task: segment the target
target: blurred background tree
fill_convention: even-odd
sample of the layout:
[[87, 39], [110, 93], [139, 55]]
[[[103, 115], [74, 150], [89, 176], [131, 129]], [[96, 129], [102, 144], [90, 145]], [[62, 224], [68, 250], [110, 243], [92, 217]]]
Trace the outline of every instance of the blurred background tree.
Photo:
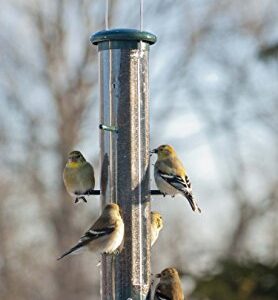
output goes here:
[[[194, 215], [181, 197], [175, 199], [155, 197], [152, 203], [154, 209], [161, 211], [165, 220], [165, 226], [157, 243], [153, 249], [152, 262], [153, 274], [168, 266], [178, 266], [181, 271], [185, 293], [197, 299], [220, 299], [224, 293], [226, 299], [278, 299], [277, 289], [272, 285], [278, 257], [277, 182], [278, 142], [277, 132], [278, 94], [277, 82], [278, 76], [276, 48], [278, 37], [277, 1], [235, 1], [227, 0], [145, 1], [145, 29], [158, 35], [158, 43], [151, 48], [150, 66], [152, 147], [165, 143], [173, 144], [186, 165], [203, 212], [201, 216]], [[57, 263], [55, 258], [75, 242], [98, 214], [100, 205], [97, 197], [87, 205], [73, 206], [62, 184], [62, 171], [68, 152], [73, 149], [80, 149], [98, 170], [98, 80], [97, 51], [89, 43], [90, 34], [104, 28], [104, 0], [49, 0], [1, 0], [0, 23], [1, 58], [0, 79], [0, 150], [2, 161], [0, 172], [1, 199], [0, 204], [0, 298], [4, 300], [60, 299], [99, 299], [99, 277], [96, 256], [83, 255]], [[110, 27], [124, 27], [139, 28], [139, 1], [112, 0], [110, 11]], [[264, 272], [272, 276], [263, 276]]]
[[220, 300], [224, 299], [237, 300], [269, 300], [276, 299], [278, 294], [278, 266], [268, 266], [255, 262], [251, 262], [239, 263], [231, 261], [226, 261], [221, 263], [217, 274], [207, 274], [202, 278], [199, 277], [195, 292], [193, 294], [192, 299], [209, 299]]

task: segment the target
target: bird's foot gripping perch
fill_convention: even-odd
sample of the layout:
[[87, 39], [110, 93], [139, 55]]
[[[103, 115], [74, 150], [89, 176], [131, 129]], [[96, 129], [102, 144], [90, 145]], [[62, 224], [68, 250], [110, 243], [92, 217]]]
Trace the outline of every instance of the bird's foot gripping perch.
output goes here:
[[79, 202], [79, 200], [83, 200], [86, 204], [87, 202], [87, 201], [85, 197], [83, 196], [79, 197], [76, 197], [75, 200], [75, 204], [78, 204]]

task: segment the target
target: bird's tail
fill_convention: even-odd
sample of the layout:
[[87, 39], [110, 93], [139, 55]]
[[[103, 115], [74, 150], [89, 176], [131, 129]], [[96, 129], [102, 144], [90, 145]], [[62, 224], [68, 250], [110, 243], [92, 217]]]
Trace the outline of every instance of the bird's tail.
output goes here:
[[199, 211], [197, 212], [201, 213], [201, 209], [199, 208], [197, 203], [192, 194], [187, 191], [184, 191], [184, 195], [188, 201], [191, 207], [194, 212]]
[[75, 254], [81, 250], [84, 245], [82, 242], [79, 242], [78, 244], [73, 247], [69, 250], [64, 253], [58, 258], [56, 259], [59, 260], [63, 258], [68, 255], [73, 254]]

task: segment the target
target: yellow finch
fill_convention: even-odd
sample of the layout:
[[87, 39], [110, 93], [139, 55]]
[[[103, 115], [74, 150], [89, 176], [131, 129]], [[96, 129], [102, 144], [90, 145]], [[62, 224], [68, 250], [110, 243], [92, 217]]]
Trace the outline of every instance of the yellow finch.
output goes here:
[[77, 244], [58, 258], [59, 260], [68, 255], [73, 254], [87, 248], [91, 251], [103, 253], [111, 254], [116, 251], [121, 244], [124, 236], [124, 224], [120, 214], [120, 207], [116, 204], [113, 203], [106, 205], [101, 215], [92, 226], [80, 239]]
[[154, 300], [184, 300], [184, 297], [178, 272], [175, 268], [165, 268], [161, 273], [156, 275], [157, 278], [160, 278], [160, 281], [156, 287], [154, 295]]
[[67, 191], [71, 196], [75, 198], [75, 204], [81, 199], [85, 202], [87, 202], [86, 196], [90, 195], [94, 189], [95, 183], [94, 170], [90, 163], [86, 161], [83, 155], [78, 151], [73, 151], [69, 153], [67, 162], [63, 172], [63, 178], [65, 186]]
[[193, 196], [192, 190], [191, 183], [184, 167], [182, 163], [178, 157], [173, 147], [169, 145], [162, 145], [157, 148], [151, 151], [151, 153], [157, 153], [158, 157], [154, 167], [154, 176], [156, 184], [158, 188], [164, 195], [168, 194], [173, 197], [177, 194], [182, 194], [188, 200], [193, 211], [201, 212], [201, 210], [198, 206], [196, 201]]
[[163, 228], [163, 221], [162, 217], [159, 212], [152, 211], [151, 214], [151, 247], [152, 247], [158, 238], [160, 230]]

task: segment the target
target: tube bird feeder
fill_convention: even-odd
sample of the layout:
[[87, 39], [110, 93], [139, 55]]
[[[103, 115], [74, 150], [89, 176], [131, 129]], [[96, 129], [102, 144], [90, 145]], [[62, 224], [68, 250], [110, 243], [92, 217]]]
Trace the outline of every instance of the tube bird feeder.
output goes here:
[[121, 208], [125, 226], [125, 236], [122, 251], [116, 256], [102, 255], [101, 280], [101, 300], [138, 300], [148, 299], [151, 279], [150, 262], [150, 206], [149, 161], [149, 93], [148, 72], [149, 45], [154, 44], [156, 40], [156, 36], [150, 33], [131, 29], [113, 29], [98, 32], [91, 37], [91, 42], [98, 46], [100, 98], [100, 145], [101, 175], [100, 184], [102, 205], [112, 202], [117, 203]]

